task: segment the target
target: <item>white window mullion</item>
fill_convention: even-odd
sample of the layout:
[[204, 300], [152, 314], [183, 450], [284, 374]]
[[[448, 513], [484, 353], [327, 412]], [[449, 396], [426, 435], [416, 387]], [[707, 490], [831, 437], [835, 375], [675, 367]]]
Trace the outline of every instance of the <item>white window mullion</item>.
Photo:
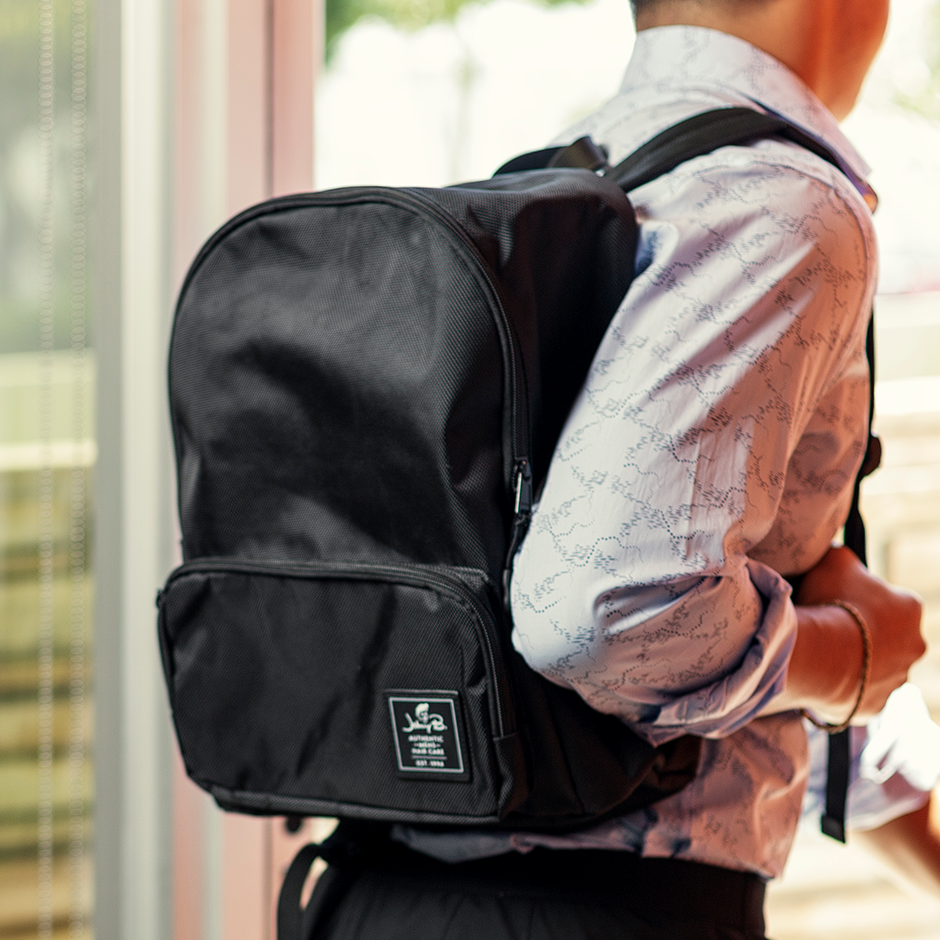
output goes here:
[[96, 716], [96, 940], [169, 940], [171, 933], [169, 878], [170, 838], [170, 731], [155, 634], [154, 591], [167, 573], [171, 557], [170, 461], [165, 405], [165, 364], [169, 322], [170, 156], [171, 152], [169, 4], [146, 0], [101, 0], [96, 13], [98, 183], [96, 328], [99, 350], [99, 376], [96, 568], [97, 585], [96, 648], [97, 701]]

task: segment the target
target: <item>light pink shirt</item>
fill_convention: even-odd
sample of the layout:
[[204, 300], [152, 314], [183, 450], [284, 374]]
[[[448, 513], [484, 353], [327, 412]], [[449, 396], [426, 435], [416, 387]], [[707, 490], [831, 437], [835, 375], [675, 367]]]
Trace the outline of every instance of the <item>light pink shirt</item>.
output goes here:
[[783, 868], [800, 815], [810, 765], [806, 731], [797, 713], [755, 719], [783, 687], [796, 621], [785, 576], [805, 571], [821, 558], [845, 519], [867, 436], [868, 378], [864, 341], [877, 265], [864, 162], [841, 134], [832, 116], [799, 79], [778, 61], [735, 37], [699, 28], [670, 27], [640, 32], [620, 94], [560, 139], [589, 135], [609, 148], [613, 164], [670, 124], [714, 107], [741, 105], [777, 112], [806, 128], [839, 154], [850, 177], [801, 147], [775, 139], [700, 156], [630, 194], [641, 220], [638, 274], [611, 325], [561, 438], [528, 535], [516, 561], [512, 592], [515, 646], [535, 669], [578, 692], [598, 710], [618, 715], [654, 744], [690, 732], [705, 737], [701, 772], [686, 789], [650, 808], [573, 835], [456, 836], [449, 846], [413, 832], [407, 840], [431, 853], [453, 857], [535, 846], [617, 848], [778, 875]]

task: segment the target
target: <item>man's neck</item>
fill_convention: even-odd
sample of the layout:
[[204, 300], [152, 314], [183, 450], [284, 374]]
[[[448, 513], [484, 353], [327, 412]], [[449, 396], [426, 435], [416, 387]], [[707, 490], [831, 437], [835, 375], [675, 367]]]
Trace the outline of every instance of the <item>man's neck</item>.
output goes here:
[[639, 14], [637, 20], [637, 31], [666, 25], [688, 25], [715, 29], [743, 39], [782, 62], [808, 85], [839, 120], [852, 109], [869, 61], [858, 67], [848, 60], [845, 51], [845, 30], [840, 19], [840, 0], [768, 0], [762, 3], [739, 3], [716, 0], [661, 0]]

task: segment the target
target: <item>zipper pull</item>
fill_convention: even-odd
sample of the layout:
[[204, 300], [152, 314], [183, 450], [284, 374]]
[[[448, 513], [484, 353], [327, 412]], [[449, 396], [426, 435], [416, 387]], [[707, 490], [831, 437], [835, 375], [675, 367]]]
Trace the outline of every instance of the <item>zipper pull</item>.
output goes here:
[[533, 492], [532, 491], [532, 474], [530, 465], [526, 458], [522, 458], [517, 461], [516, 466], [515, 504], [514, 513], [517, 519], [522, 515], [527, 516], [531, 513]]
[[532, 474], [530, 464], [526, 458], [520, 458], [515, 465], [516, 475], [514, 516], [502, 580], [503, 603], [506, 613], [510, 613], [510, 587], [514, 557], [520, 547], [530, 523], [533, 497]]

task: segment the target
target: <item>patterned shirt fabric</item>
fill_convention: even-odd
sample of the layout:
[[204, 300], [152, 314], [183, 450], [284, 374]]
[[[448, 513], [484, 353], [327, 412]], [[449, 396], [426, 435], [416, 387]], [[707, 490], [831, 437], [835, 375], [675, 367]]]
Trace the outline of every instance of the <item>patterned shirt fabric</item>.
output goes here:
[[[779, 876], [790, 849], [811, 768], [806, 728], [797, 713], [756, 717], [783, 688], [797, 620], [785, 577], [806, 571], [822, 557], [844, 521], [866, 442], [869, 387], [864, 342], [877, 268], [866, 166], [813, 93], [786, 66], [740, 39], [704, 28], [666, 27], [640, 32], [620, 93], [558, 141], [566, 142], [586, 134], [608, 147], [612, 164], [673, 123], [711, 108], [743, 105], [783, 115], [823, 141], [843, 160], [844, 173], [797, 145], [773, 138], [700, 156], [631, 193], [641, 224], [636, 278], [611, 324], [568, 421], [516, 564], [512, 589], [515, 646], [533, 667], [603, 711], [619, 716], [654, 744], [691, 732], [705, 738], [700, 773], [686, 789], [648, 808], [571, 835], [434, 835], [399, 829], [398, 837], [431, 854], [456, 859], [536, 846], [614, 848]], [[873, 778], [861, 774], [868, 735], [855, 733], [856, 771], [850, 805], [877, 805], [881, 822], [925, 799], [940, 767]]]

